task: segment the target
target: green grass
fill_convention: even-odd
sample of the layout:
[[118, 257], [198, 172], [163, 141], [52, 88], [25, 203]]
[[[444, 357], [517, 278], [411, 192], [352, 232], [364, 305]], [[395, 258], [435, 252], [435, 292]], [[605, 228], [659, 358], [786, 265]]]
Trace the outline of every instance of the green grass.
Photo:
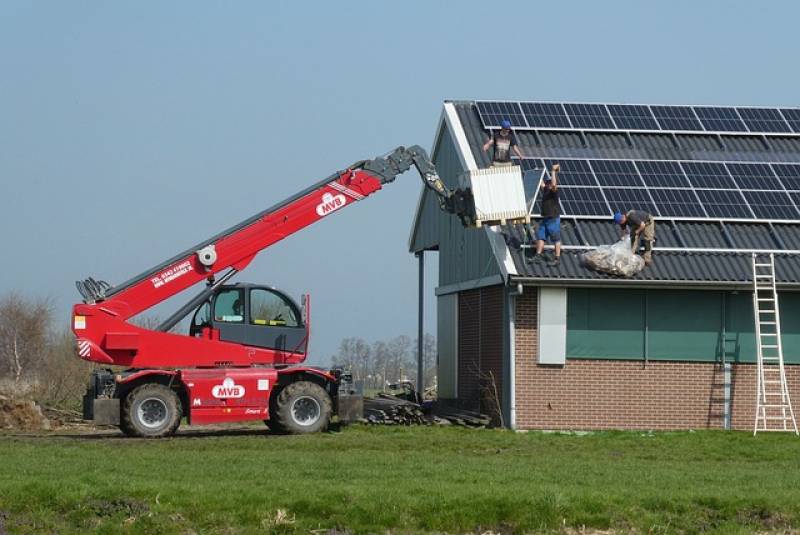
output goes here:
[[494, 532], [536, 532], [586, 528], [665, 533], [706, 531], [726, 533], [781, 530], [800, 525], [800, 438], [784, 434], [760, 435], [726, 432], [552, 434], [437, 428], [374, 428], [358, 426], [338, 432], [303, 437], [271, 436], [259, 429], [229, 433], [192, 434], [159, 441], [67, 436], [31, 437], [0, 435], [0, 518], [9, 532], [196, 532], [200, 533], [301, 532], [332, 528], [347, 529], [354, 533]]

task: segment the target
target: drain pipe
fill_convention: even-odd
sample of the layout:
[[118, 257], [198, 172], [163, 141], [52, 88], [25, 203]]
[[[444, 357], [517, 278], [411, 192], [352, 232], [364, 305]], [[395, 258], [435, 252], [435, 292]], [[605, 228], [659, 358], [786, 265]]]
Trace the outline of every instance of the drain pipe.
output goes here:
[[417, 253], [418, 259], [418, 282], [419, 286], [418, 291], [418, 349], [417, 376], [417, 392], [421, 400], [424, 389], [424, 366], [423, 362], [424, 334], [424, 251]]

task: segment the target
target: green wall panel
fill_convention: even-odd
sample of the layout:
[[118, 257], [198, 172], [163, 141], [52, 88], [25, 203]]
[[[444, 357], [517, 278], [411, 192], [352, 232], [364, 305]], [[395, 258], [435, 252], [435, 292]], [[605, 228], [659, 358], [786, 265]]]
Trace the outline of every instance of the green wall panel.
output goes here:
[[567, 356], [578, 358], [642, 359], [644, 354], [644, 291], [632, 290], [622, 292], [610, 289], [569, 289], [567, 308]]
[[[567, 358], [638, 360], [646, 359], [655, 360], [718, 362], [723, 358], [729, 362], [753, 363], [756, 356], [752, 296], [751, 292], [735, 292], [676, 290], [625, 290], [586, 288], [571, 288], [568, 292], [567, 331]], [[800, 292], [784, 292], [779, 295], [783, 346], [785, 362], [800, 364]]]
[[676, 290], [672, 291], [647, 291], [647, 317], [648, 329], [647, 358], [654, 360], [673, 360], [677, 358], [690, 361], [714, 361], [718, 359], [720, 344], [720, 335], [723, 313], [722, 292], [703, 291]]

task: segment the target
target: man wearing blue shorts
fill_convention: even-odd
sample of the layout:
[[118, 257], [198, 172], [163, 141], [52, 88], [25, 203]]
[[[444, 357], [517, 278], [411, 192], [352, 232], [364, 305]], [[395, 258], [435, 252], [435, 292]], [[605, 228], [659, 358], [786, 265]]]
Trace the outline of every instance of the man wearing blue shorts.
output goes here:
[[539, 224], [537, 233], [536, 258], [541, 260], [544, 247], [545, 241], [549, 240], [555, 244], [555, 255], [553, 260], [548, 264], [555, 267], [560, 264], [561, 247], [559, 193], [557, 182], [557, 176], [560, 169], [560, 164], [553, 164], [550, 175], [545, 176], [542, 186], [541, 195], [542, 200], [541, 207], [541, 214], [543, 218]]

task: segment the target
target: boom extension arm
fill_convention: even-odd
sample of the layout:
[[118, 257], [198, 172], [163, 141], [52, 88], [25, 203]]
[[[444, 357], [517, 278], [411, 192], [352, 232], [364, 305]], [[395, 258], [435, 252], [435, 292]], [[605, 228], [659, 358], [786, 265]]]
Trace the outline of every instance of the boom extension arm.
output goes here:
[[439, 176], [434, 165], [423, 148], [417, 145], [408, 148], [399, 147], [387, 156], [363, 162], [363, 169], [385, 177], [384, 183], [390, 182], [414, 165], [419, 173], [424, 185], [436, 194], [440, 207], [444, 211], [458, 216], [465, 227], [475, 222], [474, 203], [471, 190], [467, 189], [449, 190]]
[[442, 181], [424, 149], [418, 146], [399, 147], [385, 156], [358, 162], [346, 170], [334, 174], [278, 204], [251, 217], [244, 221], [117, 286], [112, 287], [106, 283], [89, 278], [76, 284], [86, 304], [97, 304], [107, 313], [125, 320], [204, 280], [213, 282], [216, 274], [227, 269], [239, 271], [245, 268], [260, 251], [312, 224], [328, 215], [377, 191], [413, 166], [417, 168], [425, 185], [435, 193], [442, 209], [459, 217], [464, 225], [469, 225], [474, 219], [474, 209], [470, 189], [450, 191]]

